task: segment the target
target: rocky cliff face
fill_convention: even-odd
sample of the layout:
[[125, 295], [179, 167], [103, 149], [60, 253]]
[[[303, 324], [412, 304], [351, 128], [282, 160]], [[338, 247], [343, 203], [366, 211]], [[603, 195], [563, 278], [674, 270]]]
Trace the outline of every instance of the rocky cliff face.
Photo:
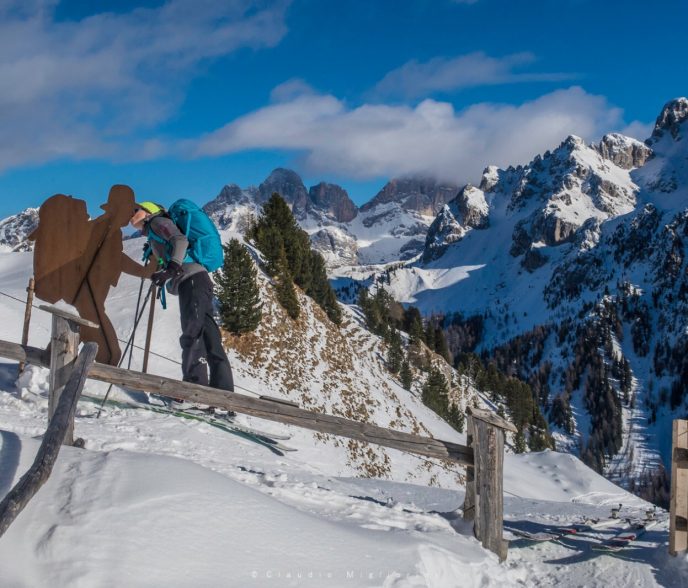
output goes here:
[[486, 229], [489, 225], [489, 207], [483, 191], [469, 184], [464, 187], [454, 199], [444, 206], [435, 219], [428, 230], [424, 246], [423, 259], [426, 262], [441, 256], [449, 245], [463, 238], [470, 229]]
[[309, 209], [315, 211], [321, 211], [327, 218], [340, 223], [347, 223], [353, 220], [358, 214], [358, 209], [351, 199], [346, 191], [338, 185], [322, 182], [317, 185], [310, 188], [308, 194], [310, 202]]
[[299, 219], [305, 216], [309, 203], [308, 192], [302, 180], [298, 174], [292, 170], [281, 168], [276, 168], [268, 177], [264, 182], [259, 185], [257, 192], [257, 203], [262, 205], [268, 200], [273, 193], [279, 193], [292, 208], [294, 215]]
[[598, 145], [593, 146], [600, 154], [603, 158], [611, 161], [620, 168], [628, 170], [643, 166], [652, 154], [652, 150], [646, 145], [634, 139], [616, 133], [612, 133], [604, 136]]
[[681, 132], [685, 133], [685, 125], [683, 124], [688, 117], [688, 99], [683, 97], [668, 102], [663, 108], [656, 121], [652, 135], [648, 141], [650, 146], [660, 141], [667, 133], [675, 140], [679, 140]]
[[38, 225], [38, 208], [28, 208], [20, 213], [9, 217], [0, 222], [0, 248], [9, 251], [28, 251], [33, 249], [33, 243], [28, 240], [28, 236]]
[[367, 212], [381, 205], [397, 202], [404, 211], [413, 211], [425, 216], [434, 216], [438, 214], [445, 204], [452, 200], [458, 192], [458, 186], [450, 183], [443, 183], [427, 178], [405, 178], [403, 179], [394, 179], [387, 183], [383, 188], [372, 200], [361, 207], [361, 212]]

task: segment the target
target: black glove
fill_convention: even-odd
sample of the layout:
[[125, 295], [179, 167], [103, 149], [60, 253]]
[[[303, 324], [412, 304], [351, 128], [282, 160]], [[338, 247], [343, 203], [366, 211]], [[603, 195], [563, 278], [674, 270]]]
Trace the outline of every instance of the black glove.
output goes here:
[[151, 279], [154, 284], [159, 287], [162, 287], [167, 280], [174, 278], [180, 275], [183, 271], [181, 265], [174, 261], [170, 261], [165, 269], [157, 271], [151, 275]]

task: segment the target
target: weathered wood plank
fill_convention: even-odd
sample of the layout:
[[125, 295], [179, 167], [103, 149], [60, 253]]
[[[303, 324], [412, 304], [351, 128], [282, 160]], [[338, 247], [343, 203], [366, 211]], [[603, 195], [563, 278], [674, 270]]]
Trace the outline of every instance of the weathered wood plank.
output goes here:
[[[476, 503], [475, 478], [475, 467], [467, 467], [466, 472], [466, 490], [463, 508], [463, 519], [466, 521], [472, 521], [475, 519]], [[469, 415], [467, 419], [467, 446], [474, 450], [474, 455], [477, 453], [474, 446], [474, 427], [473, 418]]]
[[490, 411], [473, 407], [468, 407], [467, 412], [471, 414], [475, 418], [502, 429], [515, 433], [517, 433], [517, 428], [511, 423], [507, 421], [498, 415]]
[[[35, 286], [35, 279], [31, 276], [27, 289], [27, 299], [25, 308], [24, 321], [22, 335], [22, 345], [27, 345], [28, 343], [29, 330], [34, 298]], [[25, 368], [25, 363], [20, 362], [18, 369], [18, 374], [21, 375]]]
[[48, 305], [40, 305], [39, 308], [40, 309], [51, 314], [71, 321], [81, 326], [84, 326], [92, 328], [99, 328], [98, 324], [83, 318], [76, 314]]
[[688, 469], [682, 466], [685, 460], [688, 449], [688, 420], [678, 420], [673, 420], [672, 441], [672, 458], [670, 513], [670, 523], [669, 554], [675, 555], [688, 549], [688, 525], [683, 525], [683, 521], [688, 521]]
[[676, 529], [677, 531], [686, 532], [688, 532], [688, 518], [679, 516], [677, 516], [674, 518]]
[[501, 562], [507, 558], [508, 542], [503, 539], [503, 474], [504, 430], [482, 419], [474, 419], [474, 445], [476, 464], [476, 535], [484, 547], [497, 554]]
[[[323, 413], [318, 413], [284, 404], [206, 387], [161, 376], [141, 373], [94, 362], [89, 371], [90, 378], [137, 390], [150, 392], [173, 398], [179, 398], [287, 424], [376, 444], [429, 457], [445, 459], [467, 466], [473, 466], [473, 450], [463, 445], [441, 440], [388, 429]], [[0, 341], [0, 355], [46, 366], [41, 350], [29, 347], [25, 349], [18, 345]]]
[[[59, 403], [59, 399], [69, 378], [78, 353], [79, 339], [79, 326], [70, 319], [65, 318], [62, 313], [54, 313], [52, 319], [52, 327], [50, 349], [50, 363], [51, 369], [49, 381], [49, 422], [53, 417], [54, 413]], [[73, 446], [73, 423], [70, 423], [64, 437], [64, 444]]]
[[673, 453], [673, 461], [678, 469], [684, 469], [688, 468], [688, 448], [675, 447]]
[[79, 356], [42, 441], [41, 445], [32, 466], [0, 503], [0, 538], [50, 476], [70, 423], [73, 423], [77, 402], [87, 377], [88, 368], [92, 364], [97, 352], [97, 345], [93, 343], [86, 343]]

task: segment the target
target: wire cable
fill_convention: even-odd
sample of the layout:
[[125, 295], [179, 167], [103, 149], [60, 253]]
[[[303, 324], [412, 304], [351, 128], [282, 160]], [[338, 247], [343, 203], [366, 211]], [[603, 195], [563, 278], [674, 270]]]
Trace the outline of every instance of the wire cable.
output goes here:
[[[149, 350], [149, 354], [172, 363], [181, 367], [181, 362], [151, 350]], [[130, 340], [126, 340], [119, 338], [117, 339], [119, 342], [129, 346], [130, 348], [145, 351], [145, 348], [135, 344], [130, 336]], [[239, 389], [244, 391], [259, 398], [262, 394], [237, 384], [234, 384], [235, 389]], [[0, 290], [0, 295], [2, 295], [26, 306], [26, 300], [23, 300]], [[42, 310], [37, 304], [31, 304], [32, 308]], [[124, 356], [126, 354], [126, 350], [123, 355]]]

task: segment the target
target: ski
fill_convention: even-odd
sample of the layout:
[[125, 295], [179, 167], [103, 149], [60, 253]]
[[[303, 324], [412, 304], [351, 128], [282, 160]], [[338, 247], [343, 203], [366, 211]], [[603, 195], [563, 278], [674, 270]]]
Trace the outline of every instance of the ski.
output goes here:
[[518, 537], [532, 541], [538, 542], [542, 542], [553, 541], [561, 538], [564, 534], [555, 533], [547, 532], [538, 532], [534, 533], [523, 530], [517, 529], [510, 527], [505, 527], [505, 529], [514, 535]]
[[[108, 398], [106, 404], [119, 408], [128, 409], [142, 409], [160, 414], [164, 414], [204, 422], [214, 427], [258, 443], [266, 447], [275, 453], [282, 455], [286, 452], [296, 451], [296, 449], [280, 443], [280, 441], [290, 439], [288, 435], [275, 435], [233, 422], [232, 417], [218, 418], [210, 415], [204, 411], [191, 412], [176, 410], [164, 406], [112, 399]], [[81, 398], [97, 404], [102, 403], [102, 398], [83, 394]]]
[[594, 551], [614, 553], [621, 551], [629, 546], [636, 541], [649, 530], [660, 522], [656, 520], [638, 522], [632, 523], [628, 529], [620, 532], [608, 539], [592, 545], [591, 549]]
[[610, 518], [608, 519], [591, 519], [582, 523], [574, 524], [568, 527], [563, 528], [562, 531], [565, 534], [573, 535], [586, 532], [593, 532], [626, 523], [623, 519], [617, 518]]
[[521, 538], [538, 542], [555, 541], [564, 537], [589, 532], [594, 532], [611, 527], [622, 525], [627, 525], [626, 521], [618, 517], [618, 509], [617, 516], [613, 516], [607, 519], [597, 519], [593, 518], [587, 519], [580, 523], [575, 523], [565, 527], [557, 527], [547, 531], [535, 532], [535, 533], [510, 527], [505, 527], [508, 531]]
[[221, 423], [225, 423], [239, 430], [242, 430], [248, 433], [260, 435], [275, 440], [289, 440], [291, 435], [273, 433], [250, 427], [239, 424], [234, 421], [234, 417], [216, 413], [210, 413], [206, 411], [198, 409], [177, 410], [166, 407], [159, 407], [171, 412], [179, 412], [191, 416], [197, 416], [210, 419]]

